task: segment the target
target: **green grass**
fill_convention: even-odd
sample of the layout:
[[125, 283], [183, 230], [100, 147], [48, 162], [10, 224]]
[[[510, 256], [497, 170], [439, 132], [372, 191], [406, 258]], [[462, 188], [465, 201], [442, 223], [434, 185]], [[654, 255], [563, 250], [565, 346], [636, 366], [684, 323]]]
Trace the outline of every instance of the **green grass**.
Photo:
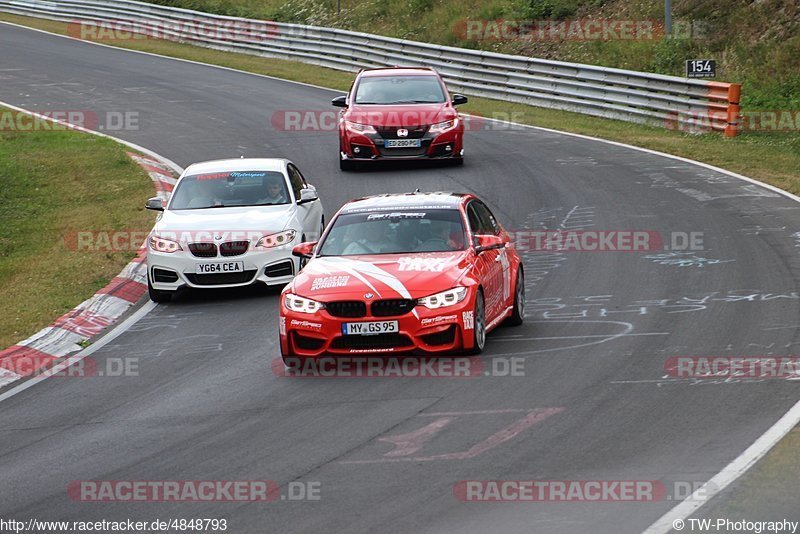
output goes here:
[[[111, 140], [73, 131], [5, 131], [0, 132], [0, 227], [3, 231], [0, 241], [0, 316], [0, 348], [5, 348], [31, 335], [93, 294], [115, 276], [135, 255], [130, 252], [81, 252], [69, 245], [71, 232], [98, 230], [150, 230], [154, 217], [143, 209], [144, 200], [153, 195], [153, 185], [146, 173], [126, 155], [126, 148]], [[1, 108], [0, 113], [15, 113]]]
[[800, 448], [800, 428], [795, 428], [782, 440], [753, 468], [741, 480], [734, 484], [733, 489], [719, 502], [713, 502], [707, 509], [703, 508], [698, 516], [708, 518], [728, 518], [732, 520], [765, 521], [797, 520], [797, 498], [800, 493], [800, 479], [797, 475], [800, 471], [800, 457], [797, 453]]
[[[472, 97], [469, 104], [462, 107], [462, 111], [490, 117], [512, 117], [517, 122], [599, 137], [691, 158], [734, 171], [776, 186], [796, 194], [800, 193], [800, 132], [744, 132], [734, 139], [723, 138], [719, 133], [695, 135], [635, 124], [549, 109]], [[218, 65], [347, 91], [353, 78], [353, 74], [291, 61], [218, 51], [169, 41], [149, 39], [112, 42], [115, 46]], [[0, 13], [0, 19], [63, 34], [67, 34], [67, 24]]]

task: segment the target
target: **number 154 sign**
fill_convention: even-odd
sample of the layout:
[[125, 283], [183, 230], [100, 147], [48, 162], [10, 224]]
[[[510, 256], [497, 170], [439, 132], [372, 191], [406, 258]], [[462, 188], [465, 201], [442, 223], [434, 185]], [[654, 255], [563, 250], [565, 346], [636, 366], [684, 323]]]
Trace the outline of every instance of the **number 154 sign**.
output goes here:
[[708, 59], [693, 59], [691, 60], [686, 60], [685, 66], [686, 73], [686, 77], [693, 78], [716, 77], [716, 61]]

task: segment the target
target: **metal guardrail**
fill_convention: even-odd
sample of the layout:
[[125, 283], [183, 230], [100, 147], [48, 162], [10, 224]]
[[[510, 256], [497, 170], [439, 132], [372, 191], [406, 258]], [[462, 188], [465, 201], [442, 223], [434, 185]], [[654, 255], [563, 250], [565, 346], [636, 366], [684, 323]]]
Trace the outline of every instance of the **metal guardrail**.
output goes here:
[[436, 45], [337, 29], [230, 17], [128, 0], [0, 0], [0, 11], [72, 23], [69, 27], [70, 36], [92, 40], [119, 39], [129, 31], [132, 38], [151, 36], [184, 42], [210, 48], [299, 61], [345, 71], [356, 71], [362, 68], [395, 65], [427, 65], [440, 71], [450, 89], [472, 95], [678, 129], [697, 123], [735, 137], [738, 128], [740, 84], [699, 80]]

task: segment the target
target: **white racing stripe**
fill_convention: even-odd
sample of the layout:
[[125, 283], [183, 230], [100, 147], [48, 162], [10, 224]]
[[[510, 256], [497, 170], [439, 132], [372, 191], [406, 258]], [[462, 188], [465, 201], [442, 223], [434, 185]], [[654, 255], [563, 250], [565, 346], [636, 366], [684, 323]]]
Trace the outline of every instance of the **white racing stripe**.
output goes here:
[[328, 258], [327, 260], [344, 270], [362, 278], [360, 274], [370, 276], [389, 287], [402, 296], [407, 299], [411, 299], [411, 296], [405, 285], [397, 277], [390, 273], [373, 264], [363, 261], [344, 258]]
[[[336, 265], [336, 268], [344, 271], [350, 274], [360, 280], [379, 296], [381, 296], [380, 291], [376, 288], [358, 271], [349, 264], [342, 265]], [[334, 263], [340, 263], [331, 260], [340, 259], [342, 258], [327, 258], [323, 261]], [[351, 263], [355, 260], [344, 260], [349, 263]]]
[[[363, 278], [361, 277], [361, 273], [370, 276], [388, 286], [406, 299], [412, 299], [411, 294], [401, 280], [392, 274], [373, 264], [358, 260], [353, 260], [345, 258], [330, 258], [327, 260], [335, 260], [334, 264], [344, 263], [338, 266], [367, 283], [380, 297], [380, 292], [376, 289]], [[415, 317], [419, 318], [416, 308], [412, 308], [412, 313]]]

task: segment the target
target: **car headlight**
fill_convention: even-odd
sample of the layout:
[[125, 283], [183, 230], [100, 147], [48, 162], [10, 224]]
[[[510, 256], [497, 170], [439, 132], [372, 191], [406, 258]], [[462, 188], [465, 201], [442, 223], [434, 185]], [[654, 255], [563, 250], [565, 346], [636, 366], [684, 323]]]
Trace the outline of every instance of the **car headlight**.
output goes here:
[[323, 303], [297, 295], [291, 293], [287, 293], [284, 297], [284, 305], [290, 310], [295, 312], [313, 314], [325, 308], [324, 302]]
[[148, 241], [150, 248], [155, 251], [163, 253], [173, 253], [182, 250], [182, 248], [178, 242], [160, 237], [156, 235], [151, 235]]
[[452, 289], [451, 289], [418, 299], [416, 304], [424, 306], [430, 309], [435, 309], [454, 305], [463, 301], [467, 294], [467, 287], [457, 287]]
[[373, 134], [377, 133], [374, 127], [368, 124], [364, 124], [348, 121], [344, 121], [346, 128], [356, 133], [365, 134]]
[[292, 242], [296, 235], [296, 230], [287, 230], [285, 231], [264, 236], [260, 238], [256, 245], [257, 248], [271, 248], [288, 244]]
[[429, 128], [429, 132], [434, 133], [442, 133], [452, 129], [456, 127], [458, 123], [458, 118], [450, 120], [441, 122], [434, 124]]

